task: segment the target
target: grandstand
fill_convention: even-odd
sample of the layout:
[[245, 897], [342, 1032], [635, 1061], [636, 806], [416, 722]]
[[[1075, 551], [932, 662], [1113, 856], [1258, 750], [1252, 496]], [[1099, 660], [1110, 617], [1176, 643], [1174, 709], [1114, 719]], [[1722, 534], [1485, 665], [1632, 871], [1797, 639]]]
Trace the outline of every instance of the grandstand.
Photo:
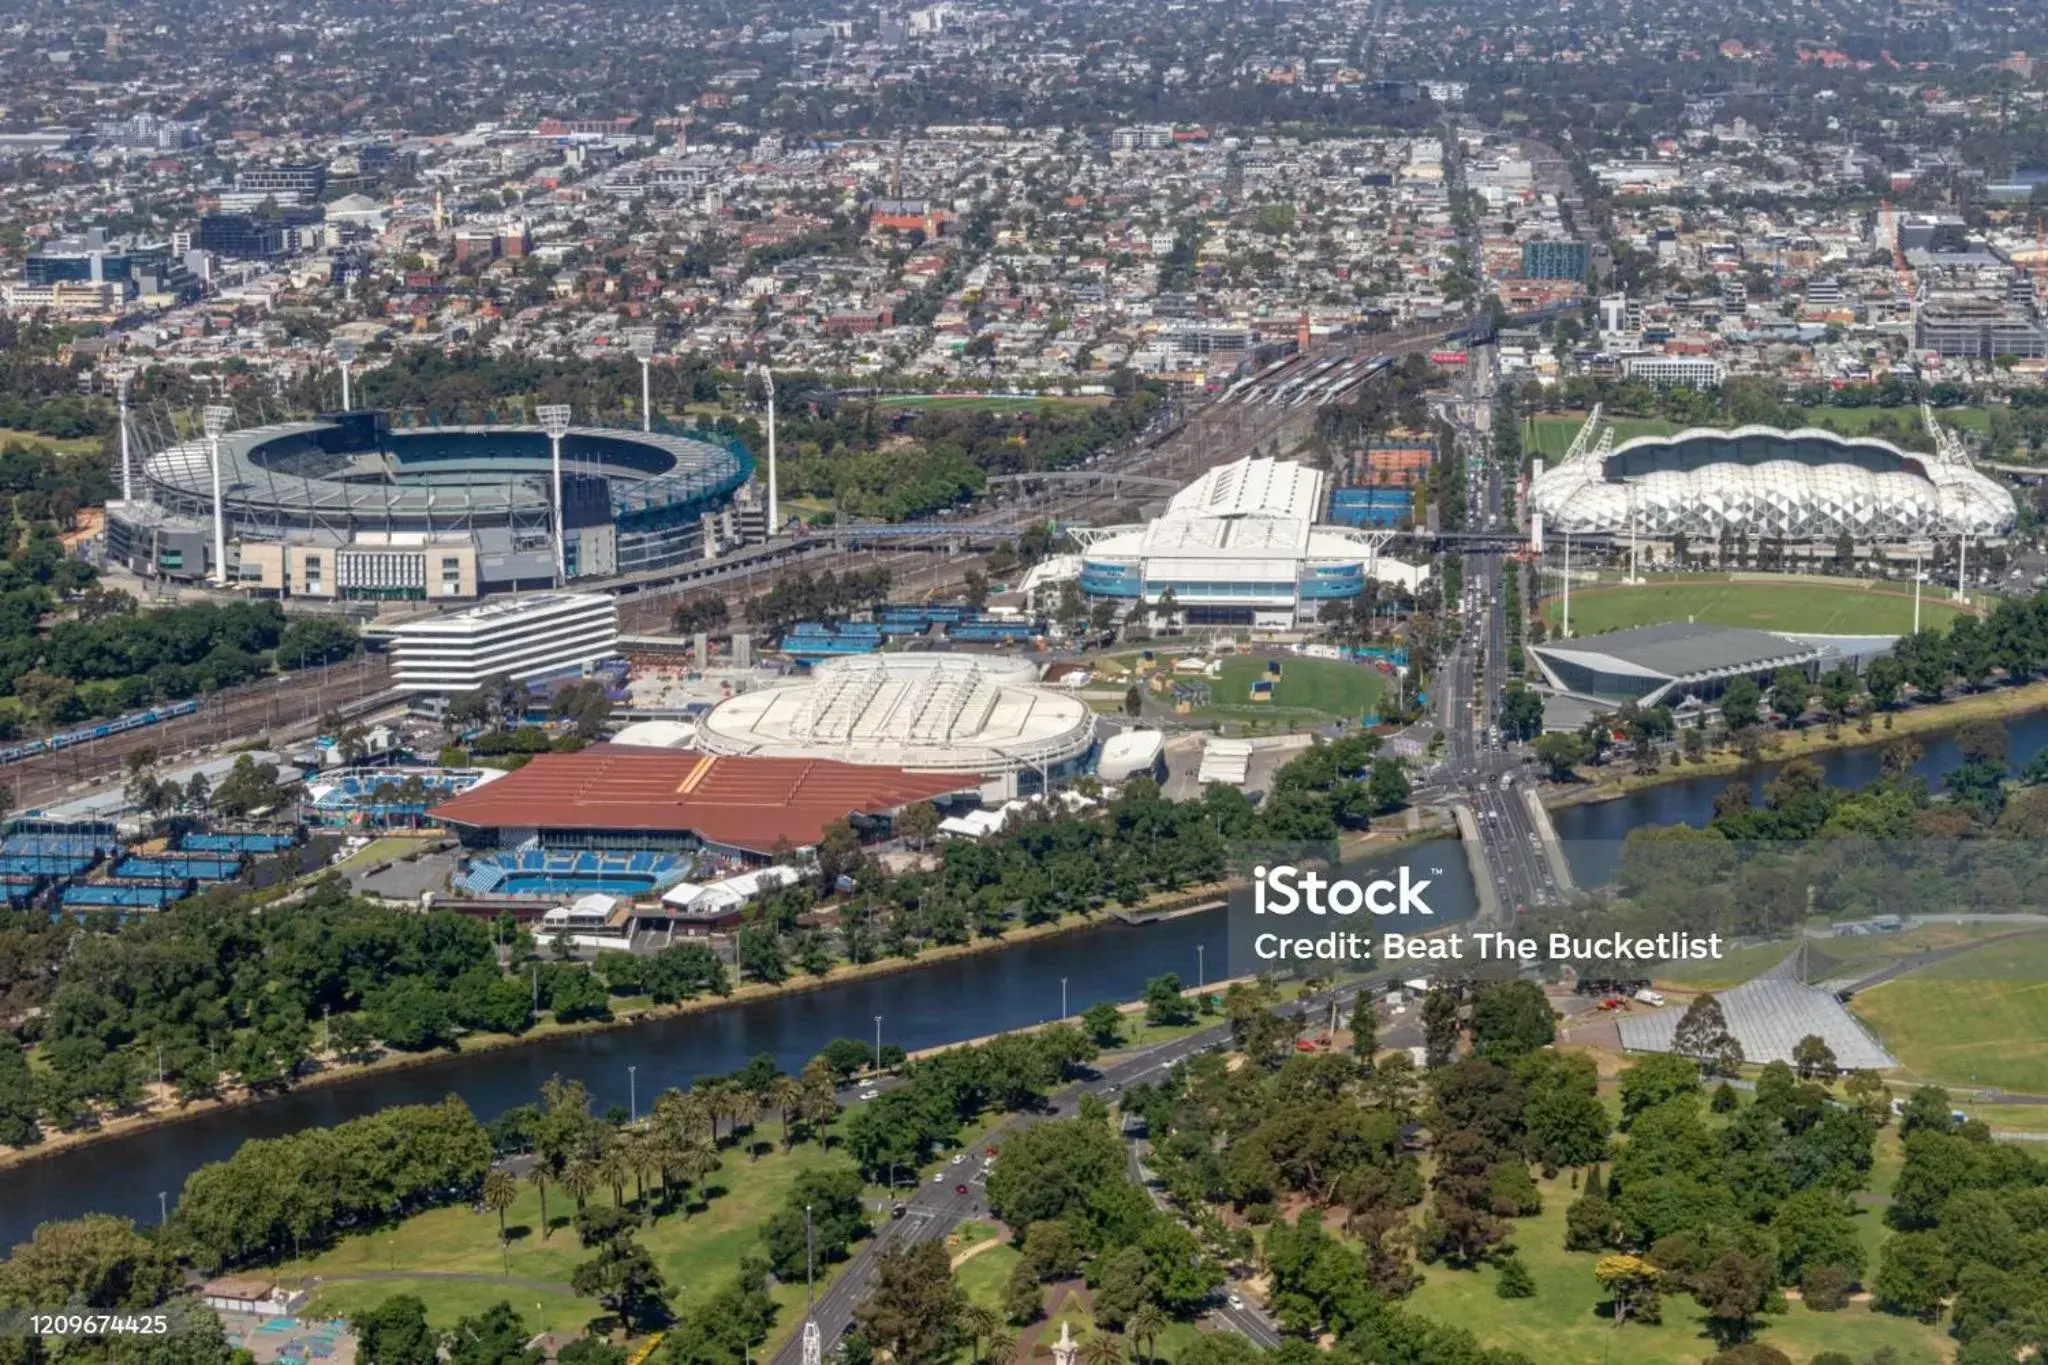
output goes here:
[[614, 851], [587, 849], [550, 849], [537, 846], [480, 855], [472, 860], [456, 880], [458, 887], [480, 895], [559, 897], [594, 893], [624, 898], [657, 894], [688, 878], [696, 864], [688, 854], [650, 850]]

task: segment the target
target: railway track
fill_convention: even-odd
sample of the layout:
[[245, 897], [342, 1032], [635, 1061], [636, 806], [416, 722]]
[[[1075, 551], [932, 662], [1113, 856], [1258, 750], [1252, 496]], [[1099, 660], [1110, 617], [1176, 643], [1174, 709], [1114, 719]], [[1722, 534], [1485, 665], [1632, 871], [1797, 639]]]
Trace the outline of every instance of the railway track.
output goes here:
[[129, 754], [152, 748], [159, 756], [159, 769], [200, 761], [229, 745], [270, 741], [281, 732], [312, 724], [328, 713], [363, 701], [389, 689], [389, 662], [383, 655], [366, 655], [343, 664], [283, 675], [206, 696], [194, 714], [17, 762], [0, 771], [0, 781], [13, 787], [15, 812], [25, 811], [71, 799], [122, 776]]

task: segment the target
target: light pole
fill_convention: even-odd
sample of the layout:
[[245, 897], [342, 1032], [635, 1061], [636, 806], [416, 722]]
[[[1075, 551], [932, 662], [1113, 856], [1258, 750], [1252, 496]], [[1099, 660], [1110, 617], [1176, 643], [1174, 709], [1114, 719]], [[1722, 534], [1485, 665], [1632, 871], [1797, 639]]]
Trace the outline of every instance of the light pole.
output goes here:
[[637, 1065], [629, 1065], [627, 1069], [629, 1076], [629, 1109], [631, 1121], [637, 1124], [637, 1086], [636, 1079]]
[[643, 432], [651, 432], [651, 362], [654, 350], [653, 338], [647, 337], [634, 342], [633, 349], [642, 370], [642, 394], [641, 411]]
[[1205, 967], [1205, 945], [1197, 944], [1198, 964], [1198, 991], [1206, 988]]
[[129, 378], [124, 376], [118, 380], [117, 394], [118, 400], [119, 446], [121, 463], [122, 497], [124, 502], [132, 501], [133, 497], [128, 406]]
[[768, 496], [766, 534], [772, 538], [779, 528], [779, 495], [776, 454], [776, 405], [775, 386], [771, 370], [765, 362], [759, 368], [763, 380], [767, 413]]
[[1060, 1018], [1065, 1019], [1068, 1014], [1068, 978], [1061, 977], [1061, 1005]]
[[565, 522], [562, 485], [561, 441], [570, 426], [571, 407], [566, 404], [547, 404], [536, 407], [536, 415], [550, 441], [555, 541], [556, 586], [566, 583]]
[[350, 379], [350, 367], [359, 353], [358, 343], [346, 340], [336, 340], [331, 343], [331, 349], [338, 363], [340, 370], [342, 395], [341, 402], [343, 412], [352, 411], [352, 397]]
[[202, 422], [209, 450], [214, 527], [214, 577], [216, 585], [225, 587], [228, 581], [225, 557], [225, 524], [220, 462], [220, 440], [234, 418], [234, 409], [225, 405], [208, 405], [202, 411]]
[[874, 1018], [876, 1030], [875, 1039], [875, 1068], [878, 1073], [882, 1070], [881, 1027], [883, 1020], [883, 1016], [878, 1014]]
[[167, 1222], [167, 1191], [159, 1190], [159, 1196], [160, 1218], [160, 1227]]

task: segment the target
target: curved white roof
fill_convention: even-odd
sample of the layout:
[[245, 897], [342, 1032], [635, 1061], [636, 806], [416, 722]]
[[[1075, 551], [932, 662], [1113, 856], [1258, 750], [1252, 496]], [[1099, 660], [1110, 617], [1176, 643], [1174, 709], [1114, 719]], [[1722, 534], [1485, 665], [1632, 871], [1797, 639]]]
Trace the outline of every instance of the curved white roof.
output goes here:
[[621, 745], [668, 748], [686, 748], [696, 739], [697, 727], [689, 723], [670, 720], [657, 719], [637, 722], [628, 725], [611, 737], [610, 743]]
[[[1637, 437], [1609, 451], [1592, 448], [1538, 475], [1530, 486], [1530, 505], [1552, 530], [1590, 534], [1717, 537], [1723, 532], [1828, 541], [1846, 533], [1857, 539], [1902, 539], [1941, 534], [1999, 536], [2010, 532], [2018, 515], [2010, 493], [1971, 467], [1950, 440], [1938, 454], [1913, 453], [1875, 437], [1849, 437], [1810, 427], [1793, 431], [1748, 424], [1734, 429], [1693, 428], [1675, 435]], [[1690, 461], [1723, 447], [1727, 458]], [[1663, 459], [1678, 467], [1655, 467]]]
[[991, 775], [1065, 762], [1086, 753], [1094, 741], [1094, 714], [1078, 698], [1037, 685], [1035, 668], [1026, 661], [957, 654], [881, 654], [825, 661], [803, 682], [744, 693], [722, 702], [702, 720], [696, 747], [713, 754], [832, 758], [844, 762]]

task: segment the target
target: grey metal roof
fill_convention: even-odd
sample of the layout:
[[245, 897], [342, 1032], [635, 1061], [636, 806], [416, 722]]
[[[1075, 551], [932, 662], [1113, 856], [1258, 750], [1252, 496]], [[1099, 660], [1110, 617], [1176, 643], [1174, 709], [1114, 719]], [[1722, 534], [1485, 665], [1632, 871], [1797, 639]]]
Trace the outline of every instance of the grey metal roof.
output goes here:
[[[1852, 1069], [1888, 1069], [1899, 1065], [1831, 993], [1790, 980], [1762, 977], [1716, 995], [1726, 1018], [1729, 1032], [1741, 1045], [1745, 1062], [1761, 1064], [1776, 1061], [1793, 1062], [1793, 1050], [1801, 1038], [1815, 1034], [1825, 1041], [1841, 1067]], [[1650, 1015], [1630, 1015], [1618, 1020], [1622, 1045], [1627, 1051], [1671, 1052], [1676, 1029], [1685, 1011], [1674, 1006]]]
[[1761, 630], [1687, 622], [1671, 622], [1534, 646], [1535, 651], [1547, 658], [1566, 661], [1612, 673], [1634, 673], [1672, 680], [1812, 662], [1823, 654], [1818, 646]]

